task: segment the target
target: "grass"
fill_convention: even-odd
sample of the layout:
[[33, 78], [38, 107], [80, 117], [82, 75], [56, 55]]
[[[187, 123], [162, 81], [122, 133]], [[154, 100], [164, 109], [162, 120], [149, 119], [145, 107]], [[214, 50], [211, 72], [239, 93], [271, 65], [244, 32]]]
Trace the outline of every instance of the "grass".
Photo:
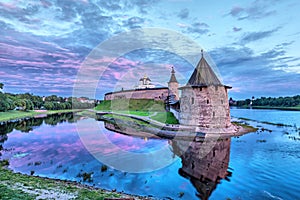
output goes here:
[[21, 173], [15, 173], [3, 167], [4, 164], [1, 161], [0, 174], [0, 199], [25, 199], [23, 200], [32, 199], [36, 199], [38, 195], [46, 191], [51, 195], [47, 197], [52, 199], [51, 192], [57, 193], [60, 195], [71, 194], [69, 195], [76, 197], [73, 199], [95, 199], [116, 198], [120, 198], [126, 196], [128, 199], [128, 195], [121, 194], [116, 192], [112, 192], [80, 185], [74, 182], [67, 182], [58, 180], [54, 180], [38, 177], [20, 174]]
[[120, 111], [127, 111], [132, 112], [130, 111], [135, 111], [139, 114], [143, 114], [141, 115], [147, 114], [147, 112], [153, 112], [158, 111], [156, 112], [161, 112], [165, 111], [165, 106], [164, 102], [160, 101], [157, 101], [149, 99], [117, 99], [115, 100], [106, 100], [102, 102], [97, 106], [96, 106], [95, 110], [108, 111], [115, 111], [113, 112]]
[[179, 122], [171, 112], [157, 112], [157, 114], [150, 117], [151, 119], [167, 124], [179, 124]]
[[1, 183], [0, 184], [0, 189], [1, 193], [0, 195], [0, 199], [4, 200], [19, 199], [27, 200], [36, 199], [36, 196], [38, 195], [28, 194], [21, 190], [15, 189], [11, 189], [7, 186]]
[[[150, 113], [148, 114], [152, 114], [150, 118], [150, 119], [166, 124], [179, 124], [179, 122], [171, 112], [153, 112], [155, 113]], [[145, 122], [137, 119], [134, 119], [128, 116], [122, 116], [115, 114], [107, 114], [103, 116], [107, 118], [119, 119], [121, 120], [134, 122], [138, 124], [144, 125], [148, 125], [149, 124]], [[125, 112], [124, 114], [126, 114]], [[146, 118], [145, 120], [147, 120]]]
[[247, 118], [239, 117], [241, 118], [237, 118], [241, 120], [250, 121], [257, 122], [265, 124], [278, 126], [281, 127], [294, 127], [291, 125], [289, 125], [281, 123], [276, 123], [264, 121], [255, 120]]
[[118, 111], [115, 113], [127, 114], [139, 116], [148, 116], [155, 113], [156, 112], [142, 111]]
[[16, 110], [4, 112], [0, 112], [0, 122], [5, 121], [13, 120], [16, 119], [20, 119], [28, 117], [33, 117], [37, 115], [44, 114], [53, 114], [60, 113], [73, 112], [78, 110], [74, 110], [68, 109], [70, 110], [54, 110], [42, 112], [30, 111], [14, 111]]
[[136, 124], [145, 125], [147, 126], [149, 124], [144, 121], [135, 119], [134, 119], [128, 116], [122, 116], [115, 114], [106, 114], [102, 116], [108, 119], [111, 118], [113, 118], [115, 120], [120, 120], [124, 121], [124, 123], [128, 122], [132, 122]]
[[[149, 117], [153, 120], [166, 124], [179, 124], [178, 120], [175, 117], [172, 112], [166, 112], [165, 110], [165, 106], [164, 102], [147, 99], [118, 99], [116, 100], [106, 100], [104, 101], [95, 108], [95, 110], [100, 111], [111, 111], [115, 113], [126, 114], [134, 115], [144, 117]], [[104, 115], [107, 117], [118, 118], [116, 119], [130, 120], [132, 119], [130, 119], [115, 115]]]
[[[270, 109], [283, 110], [298, 111], [300, 111], [300, 105], [292, 107], [288, 107], [272, 106], [252, 106], [252, 108], [257, 109]], [[243, 106], [241, 107], [248, 108], [249, 108], [249, 106]]]
[[236, 124], [234, 125], [240, 126], [248, 130], [250, 131], [248, 132], [255, 132], [259, 129], [257, 128], [253, 128], [255, 127], [242, 123], [236, 122], [232, 122], [232, 124]]

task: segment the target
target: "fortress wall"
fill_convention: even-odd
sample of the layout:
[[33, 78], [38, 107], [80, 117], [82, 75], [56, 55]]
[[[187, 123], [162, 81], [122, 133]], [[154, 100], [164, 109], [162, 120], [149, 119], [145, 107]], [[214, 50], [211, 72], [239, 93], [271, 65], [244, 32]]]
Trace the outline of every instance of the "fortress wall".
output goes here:
[[127, 90], [118, 92], [110, 93], [105, 94], [105, 100], [124, 99], [147, 99], [162, 100], [166, 100], [168, 95], [168, 88], [158, 88], [154, 89], [150, 89], [134, 90]]
[[223, 86], [207, 86], [209, 87], [197, 88], [186, 88], [182, 90], [181, 106], [180, 123], [187, 125], [197, 125], [201, 127], [210, 128], [226, 128], [231, 125], [230, 120], [230, 113], [227, 93], [227, 89]]

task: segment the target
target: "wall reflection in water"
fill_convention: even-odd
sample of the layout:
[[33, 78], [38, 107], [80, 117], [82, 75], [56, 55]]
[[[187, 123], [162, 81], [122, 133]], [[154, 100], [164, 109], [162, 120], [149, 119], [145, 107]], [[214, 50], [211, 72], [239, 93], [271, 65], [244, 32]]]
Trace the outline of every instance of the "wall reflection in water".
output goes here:
[[182, 168], [179, 169], [179, 174], [184, 177], [189, 179], [198, 192], [199, 197], [204, 200], [208, 199], [211, 194], [221, 179], [227, 179], [232, 174], [228, 170], [229, 159], [230, 153], [230, 138], [223, 139], [215, 140], [196, 142], [184, 141], [180, 140], [180, 141], [172, 140], [172, 146], [175, 154], [179, 156], [182, 160]]

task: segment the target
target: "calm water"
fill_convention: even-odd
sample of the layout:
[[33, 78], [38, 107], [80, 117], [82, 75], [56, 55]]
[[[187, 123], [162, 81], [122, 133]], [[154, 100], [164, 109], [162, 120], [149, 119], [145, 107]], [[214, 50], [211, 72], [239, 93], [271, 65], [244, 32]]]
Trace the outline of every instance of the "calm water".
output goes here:
[[[208, 199], [299, 199], [300, 190], [299, 186], [300, 168], [300, 112], [288, 111], [231, 109], [231, 115], [237, 118], [241, 117], [256, 120], [245, 122], [260, 128], [257, 132], [248, 134], [241, 137], [228, 139], [209, 144], [209, 151], [204, 143], [194, 143], [186, 150], [186, 141], [173, 141], [133, 137], [114, 132], [106, 129], [103, 122], [97, 122], [97, 128], [89, 125], [96, 122], [93, 119], [79, 118], [69, 114], [49, 117], [44, 119], [30, 119], [26, 121], [0, 126], [0, 130], [2, 134], [0, 142], [3, 147], [1, 159], [10, 159], [10, 168], [15, 171], [42, 176], [83, 182], [82, 173], [92, 173], [92, 181], [83, 183], [107, 189], [114, 189], [128, 193], [149, 196], [153, 196], [158, 199]], [[104, 164], [94, 157], [97, 154], [119, 160], [120, 156], [118, 149], [135, 154], [152, 154], [163, 149], [165, 153], [160, 158], [145, 156], [143, 162], [147, 164], [140, 167], [150, 166], [149, 172], [137, 173], [130, 173], [110, 167], [106, 170], [100, 169]], [[135, 166], [140, 164], [133, 158], [129, 157], [123, 165], [126, 166], [134, 163]], [[104, 136], [117, 148], [105, 148], [107, 141], [103, 140]], [[78, 134], [78, 123], [86, 127], [84, 133]], [[260, 122], [282, 123], [290, 126], [277, 126]], [[167, 160], [168, 166], [161, 168], [159, 164]], [[158, 169], [154, 171], [150, 170], [154, 165]]]

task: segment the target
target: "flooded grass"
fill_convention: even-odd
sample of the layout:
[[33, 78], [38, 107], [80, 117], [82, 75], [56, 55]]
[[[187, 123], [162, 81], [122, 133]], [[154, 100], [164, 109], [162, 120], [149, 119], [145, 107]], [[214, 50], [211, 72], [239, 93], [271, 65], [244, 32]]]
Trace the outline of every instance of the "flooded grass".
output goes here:
[[102, 165], [101, 168], [101, 172], [103, 172], [107, 171], [108, 167], [106, 165]]
[[264, 139], [262, 140], [256, 140], [257, 143], [264, 143], [268, 142]]
[[[2, 160], [0, 163], [1, 167], [0, 174], [0, 183], [1, 199], [25, 199], [23, 200], [32, 199], [94, 199], [117, 198], [131, 198], [133, 197], [125, 194], [98, 189], [93, 188], [88, 186], [78, 184], [74, 182], [68, 181], [53, 180], [51, 179], [25, 175], [18, 173], [14, 173], [6, 168], [9, 164], [9, 160]], [[92, 176], [93, 172], [89, 173], [85, 172], [81, 174], [84, 181], [92, 181]], [[135, 199], [148, 199], [146, 198], [134, 196], [134, 200]], [[34, 171], [30, 172], [33, 176]]]
[[238, 126], [240, 126], [248, 130], [250, 131], [248, 132], [255, 132], [259, 129], [252, 126], [248, 125], [250, 124], [238, 122], [233, 121], [232, 124], [234, 124]]
[[256, 122], [264, 124], [272, 125], [280, 127], [293, 127], [293, 125], [291, 125], [280, 123], [275, 123], [266, 121], [262, 121], [250, 119], [248, 118], [240, 117], [237, 119], [242, 120]]

